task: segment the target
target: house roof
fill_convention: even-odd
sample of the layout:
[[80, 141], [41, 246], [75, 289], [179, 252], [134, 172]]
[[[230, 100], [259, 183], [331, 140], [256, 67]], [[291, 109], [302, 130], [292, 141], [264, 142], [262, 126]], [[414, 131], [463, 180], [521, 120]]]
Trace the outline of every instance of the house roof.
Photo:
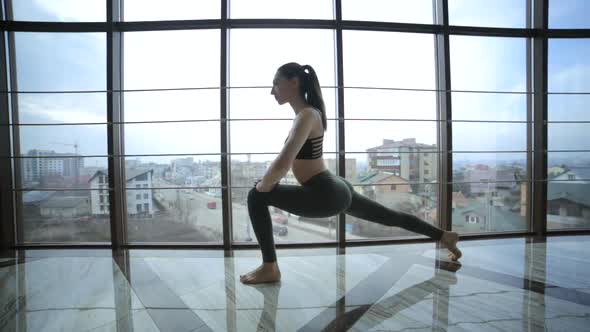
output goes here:
[[563, 199], [567, 200], [590, 207], [590, 184], [586, 183], [572, 182], [550, 182], [547, 187], [547, 199], [548, 201], [552, 200]]
[[436, 145], [432, 145], [421, 143], [416, 143], [414, 139], [408, 139], [400, 141], [389, 140], [385, 139], [382, 145], [370, 148], [365, 151], [370, 152], [377, 152], [378, 150], [392, 148], [407, 147], [423, 149], [421, 152], [432, 152], [436, 151]]
[[371, 184], [378, 183], [388, 178], [393, 177], [397, 178], [403, 181], [405, 181], [404, 179], [389, 172], [376, 172], [371, 174], [360, 179], [359, 182], [365, 184]]
[[[153, 169], [149, 169], [151, 170], [134, 170], [126, 171], [127, 182], [128, 181], [132, 180], [135, 178], [146, 173], [153, 173]], [[105, 171], [99, 170], [87, 181], [91, 182], [94, 178], [100, 174], [104, 175], [108, 175], [104, 172]]]
[[[470, 201], [466, 207], [453, 209], [452, 216], [453, 221], [464, 221], [465, 214], [474, 213], [480, 216], [490, 216], [495, 224], [499, 226], [496, 228], [505, 231], [518, 230], [522, 230], [526, 228], [526, 225], [522, 223], [524, 219], [518, 214], [508, 211], [506, 211], [496, 206], [488, 206], [476, 201]], [[463, 226], [469, 227], [467, 223]]]
[[56, 197], [45, 201], [41, 203], [41, 208], [74, 208], [78, 206], [87, 202], [88, 198], [84, 197]]
[[28, 191], [30, 192], [25, 192], [23, 195], [23, 203], [27, 204], [28, 203], [34, 203], [39, 202], [45, 200], [55, 193], [54, 191]]
[[567, 180], [567, 175], [570, 174], [575, 174], [577, 178], [582, 179], [590, 179], [590, 167], [572, 167], [567, 171], [556, 176], [552, 179], [561, 178]]

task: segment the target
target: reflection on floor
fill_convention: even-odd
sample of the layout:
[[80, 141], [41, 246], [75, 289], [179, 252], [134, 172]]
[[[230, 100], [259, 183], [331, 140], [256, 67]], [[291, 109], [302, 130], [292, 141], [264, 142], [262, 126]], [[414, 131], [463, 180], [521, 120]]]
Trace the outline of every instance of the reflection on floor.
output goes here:
[[235, 251], [231, 258], [215, 251], [135, 250], [118, 252], [97, 250], [31, 250], [0, 259], [0, 331], [7, 331], [363, 331], [534, 331], [541, 330], [590, 331], [590, 236], [562, 236], [543, 239], [517, 238], [461, 242], [464, 255], [461, 265], [446, 260], [446, 252], [436, 248], [434, 244], [418, 244], [347, 248], [345, 255], [337, 255], [335, 249], [303, 249], [278, 251], [283, 280], [279, 284], [246, 286], [239, 283], [239, 275], [258, 265], [260, 261], [257, 251]]

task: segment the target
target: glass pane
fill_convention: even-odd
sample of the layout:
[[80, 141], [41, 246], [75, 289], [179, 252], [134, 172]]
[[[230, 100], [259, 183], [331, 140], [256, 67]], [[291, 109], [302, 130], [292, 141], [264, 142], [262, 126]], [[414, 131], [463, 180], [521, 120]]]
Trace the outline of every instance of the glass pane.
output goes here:
[[475, 121], [479, 120], [496, 121], [527, 121], [527, 94], [508, 94], [486, 93], [470, 93], [452, 92], [452, 116], [453, 120], [468, 120]]
[[547, 187], [547, 228], [552, 229], [575, 228], [588, 228], [590, 225], [590, 203], [587, 198], [590, 197], [590, 152], [582, 153], [577, 152], [573, 153], [563, 152], [550, 152], [548, 155], [548, 165], [547, 174], [549, 181]]
[[229, 0], [230, 18], [238, 19], [255, 18], [280, 19], [334, 19], [334, 11], [332, 5], [333, 1], [329, 0], [257, 0], [254, 5], [253, 2], [248, 0]]
[[219, 121], [205, 121], [207, 122], [179, 123], [157, 123], [125, 124], [125, 151], [127, 155], [144, 154], [178, 154], [201, 153], [211, 154], [220, 153], [221, 146], [220, 141], [220, 125]]
[[527, 138], [526, 123], [479, 123], [473, 122], [463, 123], [459, 122], [452, 125], [452, 142], [454, 151], [526, 151], [527, 147]]
[[[500, 182], [521, 180], [523, 181], [528, 179], [527, 164], [527, 157], [526, 153], [453, 153], [452, 157], [453, 159], [453, 182], [476, 182], [485, 181]], [[465, 188], [465, 186], [457, 185], [457, 188]], [[460, 191], [468, 193], [465, 189]]]
[[569, 170], [576, 168], [578, 172], [583, 169], [590, 167], [590, 152], [548, 152], [548, 178], [552, 179], [559, 176], [562, 177], [557, 180], [563, 180], [590, 179], [590, 174], [586, 175], [584, 172], [584, 176], [574, 174], [574, 178], [567, 176], [562, 176], [561, 175]]
[[[231, 154], [231, 186], [236, 189], [241, 187], [252, 188], [255, 182], [262, 178], [272, 162], [277, 156], [276, 154]], [[333, 174], [337, 174], [337, 154], [324, 154], [324, 160], [327, 168], [331, 170]], [[298, 185], [299, 183], [293, 174], [291, 170], [289, 170], [285, 177], [282, 178], [280, 183], [285, 184]]]
[[526, 202], [528, 182], [504, 182], [500, 183], [488, 182], [480, 182], [478, 183], [455, 183], [453, 187], [458, 186], [457, 191], [453, 190], [452, 205], [452, 229], [462, 234], [469, 233], [499, 232], [508, 231], [523, 231], [527, 230], [526, 218], [527, 202]]
[[548, 150], [590, 150], [590, 137], [589, 132], [590, 128], [590, 124], [586, 123], [550, 123], [547, 125], [548, 129]]
[[344, 91], [345, 97], [345, 118], [370, 119], [412, 119], [433, 120], [437, 119], [436, 107], [437, 97], [436, 92], [424, 91], [376, 90], [378, 89], [362, 89], [348, 88]]
[[[522, 217], [526, 214], [527, 193], [519, 186], [527, 182], [526, 153], [473, 153], [469, 154], [453, 153], [453, 209], [460, 209], [457, 213], [453, 212], [453, 222], [457, 224], [460, 231], [471, 232], [478, 232], [476, 225], [483, 226], [474, 219], [470, 219], [467, 210], [471, 209], [480, 210], [487, 204], [490, 210], [490, 214], [499, 215], [509, 215], [521, 209]], [[479, 228], [479, 231], [488, 231], [517, 230], [502, 226], [496, 229]], [[511, 215], [507, 222], [513, 220]], [[520, 189], [522, 196], [517, 195]], [[483, 216], [479, 221], [483, 221]], [[490, 200], [494, 202], [489, 204]]]
[[590, 92], [590, 39], [550, 39], [548, 42], [548, 92], [582, 92], [586, 93]]
[[124, 98], [125, 118], [125, 122], [154, 121], [200, 120], [220, 119], [220, 102], [219, 89], [207, 89], [204, 90], [158, 91], [136, 92], [126, 92]]
[[[238, 88], [229, 90], [229, 117], [232, 119], [293, 119], [295, 115], [292, 108], [288, 104], [278, 105], [274, 97], [270, 93], [271, 87], [266, 88]], [[336, 110], [336, 97], [334, 88], [322, 88], [322, 94], [326, 110], [327, 119], [333, 119], [337, 117]], [[255, 104], [255, 109], [251, 106]]]
[[369, 0], [362, 1], [352, 0], [342, 0], [342, 16], [344, 20], [373, 21], [395, 22], [408, 23], [433, 24], [433, 0], [427, 0]]
[[348, 153], [346, 163], [346, 177], [353, 185], [398, 185], [407, 187], [406, 184], [430, 182], [436, 182], [438, 177], [438, 163], [439, 153], [434, 151], [434, 147], [418, 147], [414, 144], [408, 144], [401, 142], [396, 142], [387, 144], [374, 148], [372, 152], [364, 154], [362, 153]]
[[[230, 140], [231, 152], [243, 154], [250, 153], [277, 153], [281, 151], [292, 127], [292, 120], [271, 120], [243, 121], [233, 120], [230, 124]], [[324, 134], [323, 152], [336, 152], [336, 120], [329, 120], [327, 130]], [[264, 128], [264, 134], [254, 134], [260, 131], [260, 128]]]
[[[288, 242], [295, 243], [336, 241], [336, 222], [337, 216], [326, 218], [307, 218], [294, 215], [274, 207], [269, 207], [270, 212], [273, 225], [273, 232], [275, 243], [284, 243]], [[247, 196], [250, 188], [241, 188], [237, 189], [232, 189], [232, 209], [234, 241], [243, 241], [256, 243], [256, 238], [252, 229], [251, 223], [247, 207]]]
[[17, 87], [19, 91], [69, 91], [106, 90], [106, 33], [50, 33], [16, 32], [15, 39]]
[[[334, 41], [334, 34], [333, 30], [297, 29], [232, 29], [230, 41], [230, 86], [268, 86], [268, 94], [276, 71], [283, 64], [295, 61], [302, 65], [311, 65], [317, 73], [321, 86], [335, 86]], [[256, 56], [243, 56], [247, 54], [252, 54], [252, 50], [256, 50]], [[276, 47], [278, 42], [281, 47]]]
[[406, 151], [404, 149], [412, 149], [437, 150], [437, 122], [415, 121], [375, 121], [347, 120], [345, 123], [345, 146], [347, 152], [364, 152], [370, 149], [374, 149], [378, 151], [393, 151], [393, 152]]
[[186, 20], [209, 19], [219, 19], [221, 14], [220, 1], [216, 0], [201, 0], [197, 1], [191, 0], [167, 0], [165, 4], [157, 0], [123, 0], [124, 8], [124, 21], [131, 21]]
[[[547, 189], [547, 225], [548, 229], [578, 228], [586, 228], [590, 227], [590, 175], [587, 168], [574, 168], [556, 177], [558, 179], [566, 178], [566, 181], [560, 182], [549, 181]], [[571, 176], [580, 176], [588, 178], [584, 181], [567, 180]]]
[[126, 90], [137, 89], [182, 88], [213, 87], [219, 87], [220, 39], [220, 30], [177, 30], [170, 31], [124, 32], [124, 85]]
[[105, 156], [108, 154], [107, 145], [107, 125], [85, 125], [29, 126], [23, 125], [19, 127], [20, 133], [20, 146], [22, 155], [53, 154], [70, 154], [92, 156]]
[[23, 235], [25, 243], [68, 242], [110, 242], [109, 210], [101, 202], [100, 196], [108, 198], [108, 190], [82, 190], [78, 191], [28, 191], [22, 192]]
[[433, 35], [427, 34], [388, 32], [351, 31], [345, 30], [343, 34], [344, 72], [344, 85], [348, 87], [378, 87], [401, 88], [435, 89], [435, 58]]
[[104, 22], [106, 19], [106, 11], [107, 5], [105, 0], [87, 0], [83, 1], [73, 0], [46, 0], [42, 1], [34, 0], [11, 0], [14, 21], [36, 21], [59, 22]]
[[196, 188], [199, 187], [221, 187], [221, 155], [198, 155], [196, 156], [165, 156], [133, 157], [125, 158], [125, 168], [127, 181], [126, 188], [138, 188], [135, 179], [145, 177], [145, 172], [153, 172], [151, 184], [154, 188], [172, 188], [170, 187], [184, 188], [184, 191], [206, 192], [208, 188]]
[[35, 150], [37, 151], [29, 151], [26, 158], [19, 158], [21, 173], [21, 178], [22, 188], [33, 189], [89, 189], [91, 178], [99, 171], [107, 174], [108, 160], [104, 157], [87, 158], [77, 157], [72, 153], [52, 153], [48, 151]]
[[[437, 190], [437, 184], [432, 184], [416, 185], [372, 185], [354, 186], [355, 191], [364, 196], [381, 204], [390, 209], [411, 214], [433, 225], [437, 225], [437, 203], [438, 199]], [[414, 237], [420, 235], [398, 227], [391, 227], [350, 216], [346, 216], [346, 240], [352, 240], [368, 238]]]
[[[590, 103], [590, 95], [584, 95], [580, 94], [576, 95], [572, 94], [563, 95], [555, 94], [548, 94], [548, 117], [549, 121], [590, 121], [590, 113], [587, 108]], [[588, 90], [590, 91], [590, 85]]]
[[571, 29], [586, 29], [590, 28], [590, 22], [588, 18], [590, 15], [590, 3], [586, 0], [549, 0], [549, 28], [556, 29], [560, 29], [564, 28]]
[[32, 94], [22, 93], [17, 95], [18, 99], [18, 103], [19, 123], [49, 124], [64, 123], [107, 123], [106, 108], [106, 93], [78, 93], [56, 94]]
[[150, 189], [153, 187], [151, 174], [155, 173], [148, 172], [140, 179], [134, 180], [136, 185], [140, 185], [140, 188], [129, 188], [125, 190], [127, 202], [128, 234], [130, 242], [222, 242], [222, 228], [221, 188], [212, 188], [206, 191], [197, 192], [183, 189]]
[[519, 28], [526, 28], [526, 0], [497, 0], [493, 1], [485, 0], [448, 0], [449, 12], [449, 25], [475, 26], [494, 27]]
[[492, 37], [450, 36], [451, 85], [453, 90], [499, 91], [526, 92], [526, 39], [522, 38]]

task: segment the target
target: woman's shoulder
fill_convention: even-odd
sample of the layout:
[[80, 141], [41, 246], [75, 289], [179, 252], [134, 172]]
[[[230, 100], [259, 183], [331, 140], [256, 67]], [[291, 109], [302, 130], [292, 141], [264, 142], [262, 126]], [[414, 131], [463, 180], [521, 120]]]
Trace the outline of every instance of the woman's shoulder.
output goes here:
[[313, 136], [323, 135], [323, 131], [322, 116], [320, 111], [314, 107], [308, 106], [303, 109], [299, 114], [303, 120], [311, 122], [314, 129], [312, 130]]

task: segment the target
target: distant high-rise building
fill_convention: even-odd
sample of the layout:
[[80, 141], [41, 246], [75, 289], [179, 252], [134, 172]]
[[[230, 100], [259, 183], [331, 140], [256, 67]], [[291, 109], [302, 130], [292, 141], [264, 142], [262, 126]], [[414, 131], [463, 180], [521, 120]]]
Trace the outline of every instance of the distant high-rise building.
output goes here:
[[29, 151], [22, 160], [22, 176], [24, 182], [38, 182], [45, 176], [54, 175], [58, 175], [66, 177], [79, 177], [80, 173], [80, 169], [84, 167], [84, 159], [78, 155], [70, 153], [57, 153], [54, 151], [33, 149]]
[[404, 179], [411, 181], [428, 182], [437, 179], [437, 165], [438, 157], [436, 145], [417, 143], [415, 138], [410, 138], [399, 141], [384, 139], [382, 145], [368, 149], [367, 148], [369, 168], [375, 171], [382, 171], [389, 172]]

